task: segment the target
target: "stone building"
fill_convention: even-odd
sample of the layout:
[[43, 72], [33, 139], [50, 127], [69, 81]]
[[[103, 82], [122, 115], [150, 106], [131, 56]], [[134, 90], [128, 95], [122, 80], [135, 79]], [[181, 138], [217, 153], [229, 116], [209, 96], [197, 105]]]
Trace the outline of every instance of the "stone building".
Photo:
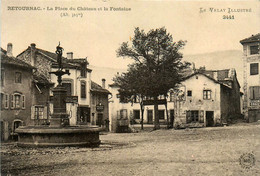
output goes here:
[[236, 71], [233, 69], [228, 69], [224, 70], [201, 70], [197, 71], [184, 79], [179, 86], [179, 97], [176, 101], [175, 108], [175, 117], [174, 126], [178, 128], [179, 127], [194, 127], [213, 126], [222, 125], [241, 115], [240, 100], [240, 86], [237, 79], [236, 75]]
[[1, 119], [1, 140], [7, 140], [11, 137], [15, 136], [15, 129], [22, 125], [28, 125], [32, 123], [30, 117], [32, 102], [33, 97], [31, 93], [33, 91], [33, 77], [32, 73], [35, 68], [32, 66], [12, 56], [12, 44], [9, 43], [7, 47], [7, 51], [1, 48]]
[[111, 97], [108, 95], [112, 94], [106, 89], [105, 84], [105, 79], [102, 79], [102, 86], [101, 86], [93, 81], [91, 81], [91, 115], [92, 123], [93, 125], [102, 126], [106, 127], [106, 130], [109, 131], [109, 108], [108, 99]]
[[[92, 70], [88, 68], [88, 62], [86, 58], [73, 58], [73, 52], [67, 52], [67, 58], [63, 57], [62, 56], [63, 68], [71, 73], [68, 75], [63, 75], [62, 80], [62, 84], [67, 90], [67, 94], [66, 105], [70, 120], [70, 125], [95, 125], [97, 121], [96, 116], [93, 116], [96, 118], [92, 118], [91, 105], [91, 87], [92, 83], [91, 78], [91, 74]], [[38, 48], [37, 49], [35, 44], [31, 44], [28, 48], [16, 57], [37, 68], [37, 72], [35, 72], [35, 75], [42, 78], [47, 81], [53, 84], [54, 88], [57, 84], [57, 77], [49, 72], [53, 72], [58, 69], [57, 58], [57, 54]], [[51, 97], [46, 102], [49, 106], [47, 119], [49, 119], [51, 114], [53, 113], [52, 95], [52, 91], [49, 91], [49, 95], [45, 97]], [[33, 104], [35, 107], [38, 104]], [[103, 120], [108, 117], [103, 117]]]
[[240, 42], [243, 46], [243, 68], [244, 74], [243, 72], [244, 82], [243, 88], [244, 92], [244, 97], [243, 108], [246, 120], [249, 122], [253, 122], [259, 120], [260, 120], [260, 76], [259, 72], [260, 56], [259, 48], [260, 42], [260, 32], [259, 34], [253, 35], [247, 38], [240, 41]]

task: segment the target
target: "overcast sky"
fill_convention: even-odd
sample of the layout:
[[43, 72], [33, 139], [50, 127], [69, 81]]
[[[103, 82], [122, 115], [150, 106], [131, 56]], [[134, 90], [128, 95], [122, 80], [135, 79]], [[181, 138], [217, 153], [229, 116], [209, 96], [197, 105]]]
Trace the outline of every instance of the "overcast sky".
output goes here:
[[[222, 50], [242, 50], [242, 46], [239, 41], [254, 34], [259, 33], [260, 25], [260, 12], [259, 1], [252, 1], [248, 2], [238, 1], [205, 2], [201, 1], [192, 2], [188, 1], [183, 2], [177, 1], [143, 1], [139, 2], [135, 1], [119, 1], [122, 3], [116, 3], [117, 1], [100, 0], [71, 2], [69, 1], [49, 2], [43, 1], [20, 1], [22, 0], [10, 1], [2, 0], [1, 9], [1, 47], [5, 49], [8, 42], [13, 43], [13, 52], [15, 56], [24, 50], [32, 43], [36, 43], [36, 47], [54, 52], [59, 41], [61, 42], [61, 46], [65, 49], [64, 53], [69, 52], [73, 52], [75, 57], [88, 57], [90, 64], [98, 66], [120, 68], [126, 68], [128, 61], [116, 57], [116, 50], [122, 42], [129, 41], [136, 26], [147, 31], [153, 28], [157, 28], [165, 26], [168, 32], [172, 34], [175, 41], [182, 39], [187, 40], [187, 44], [182, 52], [186, 55], [201, 53], [205, 53]], [[75, 7], [102, 8], [102, 11], [75, 11], [75, 13], [82, 13], [83, 17], [74, 18], [70, 16], [73, 14], [69, 12], [70, 17], [61, 17], [60, 14], [67, 11], [47, 11], [47, 6], [52, 8], [59, 7]], [[7, 10], [7, 6], [38, 6], [46, 10], [36, 11]], [[104, 7], [122, 7], [131, 8], [131, 11], [103, 11]], [[228, 13], [228, 8], [235, 9], [251, 9], [251, 12], [238, 12]], [[210, 12], [209, 8], [226, 9], [225, 12]], [[234, 19], [223, 19], [223, 15], [234, 15]], [[200, 8], [206, 9], [206, 12], [200, 14]]]

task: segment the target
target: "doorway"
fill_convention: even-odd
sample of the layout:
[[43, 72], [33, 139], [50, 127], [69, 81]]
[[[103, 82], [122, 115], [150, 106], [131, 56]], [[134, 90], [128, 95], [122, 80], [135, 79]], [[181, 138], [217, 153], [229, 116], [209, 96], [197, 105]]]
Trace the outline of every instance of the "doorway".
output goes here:
[[82, 125], [87, 125], [85, 124], [90, 123], [90, 108], [88, 107], [78, 107], [77, 112], [78, 113], [77, 118], [77, 124]]
[[153, 110], [147, 110], [147, 114], [148, 118], [147, 116], [148, 120], [147, 123], [149, 124], [153, 124]]
[[170, 127], [173, 128], [174, 120], [174, 110], [170, 110]]
[[98, 113], [96, 124], [98, 126], [102, 126], [103, 116], [103, 114], [102, 113]]
[[207, 127], [211, 127], [214, 126], [214, 111], [206, 111], [206, 125]]

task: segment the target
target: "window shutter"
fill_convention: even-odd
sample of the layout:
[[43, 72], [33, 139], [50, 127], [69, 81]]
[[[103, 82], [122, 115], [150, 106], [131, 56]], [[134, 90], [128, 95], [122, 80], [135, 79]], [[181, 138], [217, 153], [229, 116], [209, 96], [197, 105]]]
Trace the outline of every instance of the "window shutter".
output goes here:
[[253, 99], [253, 87], [249, 87], [249, 99]]
[[25, 95], [22, 95], [22, 109], [25, 109]]
[[7, 109], [9, 108], [9, 94], [5, 94], [5, 98], [4, 96], [5, 99], [4, 104], [4, 108]]
[[47, 111], [47, 106], [44, 106], [43, 115], [43, 119], [48, 119], [47, 114], [48, 116]]
[[31, 119], [35, 119], [35, 106], [31, 106]]
[[14, 94], [12, 94], [11, 97], [11, 102], [10, 100], [11, 106], [10, 104], [11, 109], [14, 109], [14, 97], [15, 99]]

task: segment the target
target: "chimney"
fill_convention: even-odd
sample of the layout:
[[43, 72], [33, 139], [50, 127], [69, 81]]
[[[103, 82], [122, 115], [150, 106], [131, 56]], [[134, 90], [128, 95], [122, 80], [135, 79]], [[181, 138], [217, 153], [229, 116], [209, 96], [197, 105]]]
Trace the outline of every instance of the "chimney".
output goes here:
[[67, 59], [73, 59], [73, 52], [67, 52]]
[[105, 89], [105, 83], [106, 81], [103, 77], [102, 82], [102, 88]]
[[12, 43], [8, 43], [7, 46], [7, 56], [12, 57], [13, 56], [12, 51]]
[[31, 43], [31, 65], [34, 66], [35, 66], [36, 50], [36, 44], [35, 43]]

